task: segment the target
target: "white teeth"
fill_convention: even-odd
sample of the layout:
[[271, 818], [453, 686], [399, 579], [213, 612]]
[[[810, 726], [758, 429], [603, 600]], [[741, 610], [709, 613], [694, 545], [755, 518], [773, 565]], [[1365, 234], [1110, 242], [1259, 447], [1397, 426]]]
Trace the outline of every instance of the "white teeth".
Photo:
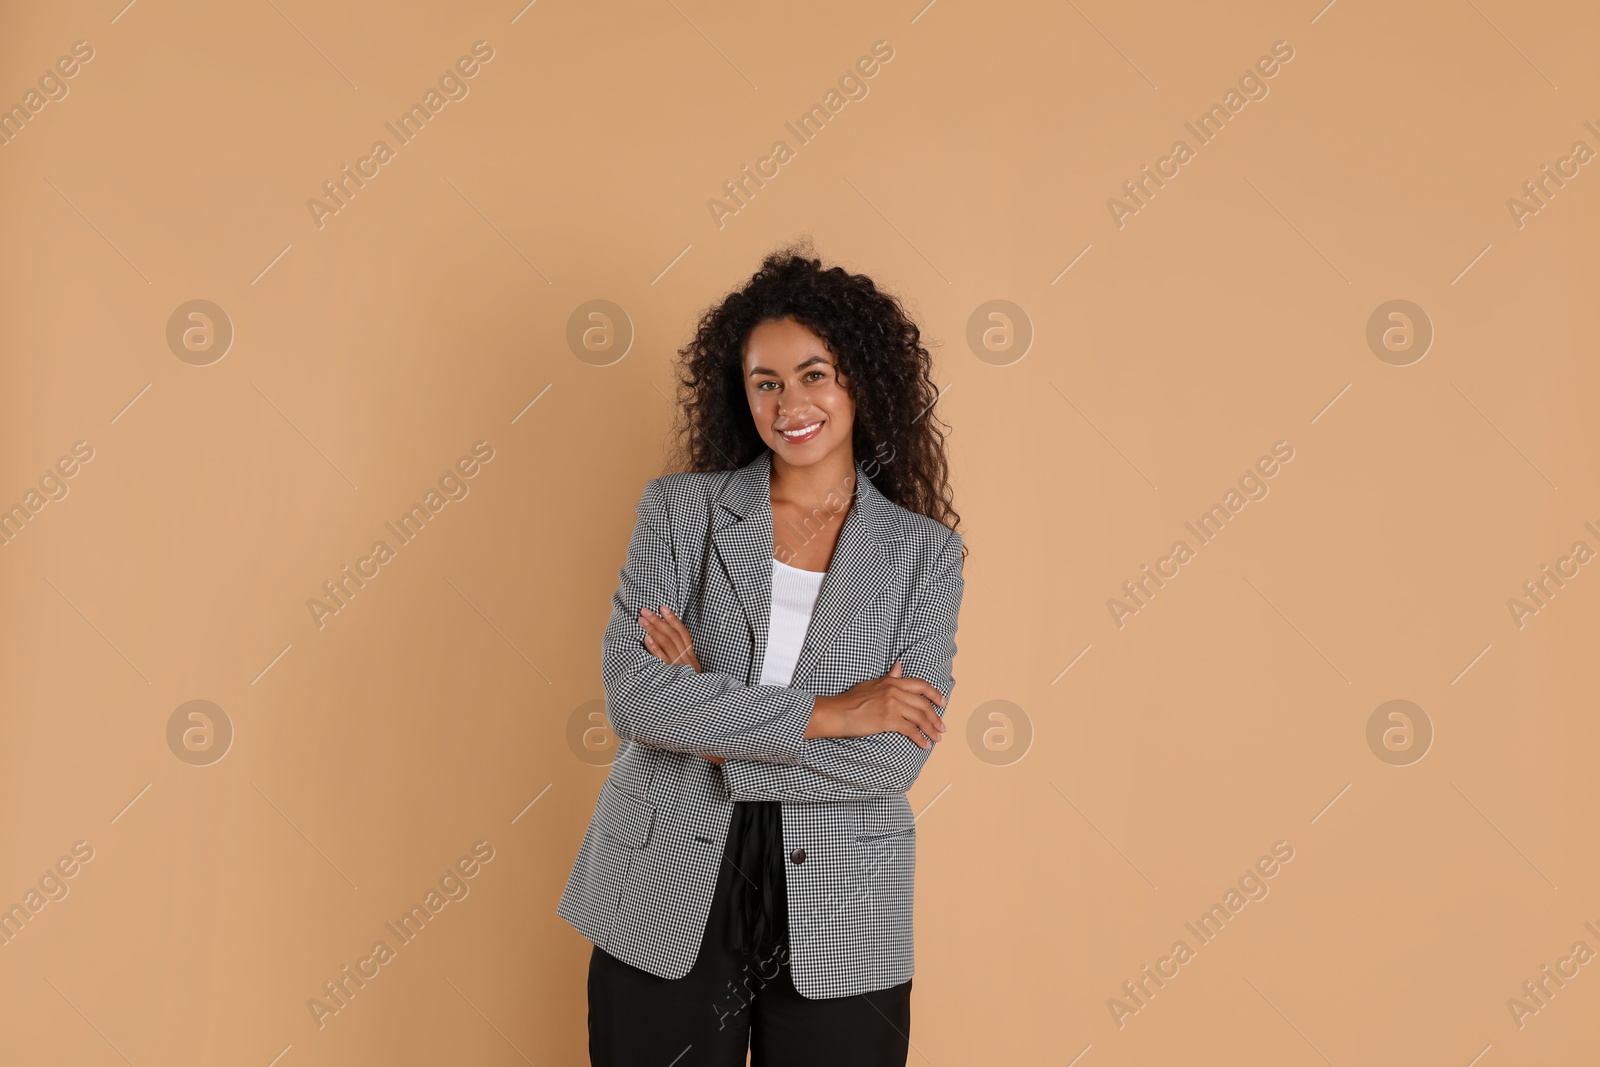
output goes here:
[[787, 437], [797, 437], [806, 435], [812, 432], [819, 424], [814, 424], [797, 430], [784, 430], [778, 431]]

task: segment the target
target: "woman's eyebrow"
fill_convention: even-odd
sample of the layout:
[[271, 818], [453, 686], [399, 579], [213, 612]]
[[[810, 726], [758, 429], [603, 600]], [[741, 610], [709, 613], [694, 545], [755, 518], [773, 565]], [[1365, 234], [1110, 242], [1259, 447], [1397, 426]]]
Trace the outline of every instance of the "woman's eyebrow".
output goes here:
[[[830, 365], [825, 357], [818, 355], [809, 358], [796, 365], [795, 370], [799, 370], [816, 363], [820, 363], [824, 365]], [[766, 374], [776, 376], [776, 372], [761, 366], [756, 366], [751, 368], [748, 376], [755, 376], [759, 374]]]

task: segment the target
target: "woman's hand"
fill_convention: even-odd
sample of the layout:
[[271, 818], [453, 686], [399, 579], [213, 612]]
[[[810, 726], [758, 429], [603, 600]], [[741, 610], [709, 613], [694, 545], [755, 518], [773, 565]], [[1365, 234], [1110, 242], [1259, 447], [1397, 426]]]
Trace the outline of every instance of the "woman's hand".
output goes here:
[[811, 721], [803, 737], [855, 737], [887, 732], [901, 732], [925, 749], [931, 749], [933, 742], [942, 739], [946, 725], [935, 709], [945, 707], [945, 698], [934, 686], [920, 679], [903, 677], [900, 663], [896, 662], [885, 676], [864, 681], [835, 696], [817, 696]]
[[[703, 670], [694, 650], [691, 637], [685, 625], [668, 606], [662, 604], [659, 615], [647, 608], [640, 610], [639, 623], [646, 631], [644, 641], [647, 650], [668, 664], [689, 663], [698, 674]], [[722, 765], [725, 761], [721, 756], [703, 755], [706, 760]]]
[[669, 606], [661, 605], [660, 615], [647, 608], [642, 609], [639, 618], [640, 625], [645, 629], [644, 643], [648, 651], [668, 664], [689, 663], [698, 674], [702, 669], [695, 652], [690, 635], [686, 627]]

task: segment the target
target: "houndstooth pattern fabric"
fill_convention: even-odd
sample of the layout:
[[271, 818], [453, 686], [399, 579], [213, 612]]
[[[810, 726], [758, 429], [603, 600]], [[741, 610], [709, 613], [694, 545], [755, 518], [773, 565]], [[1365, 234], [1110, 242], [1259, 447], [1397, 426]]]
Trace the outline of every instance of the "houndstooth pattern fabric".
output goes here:
[[[903, 676], [922, 678], [950, 697], [955, 634], [963, 586], [960, 534], [885, 498], [858, 462], [855, 499], [847, 514], [789, 687], [756, 685], [766, 646], [774, 543], [769, 450], [738, 471], [670, 474], [646, 483], [601, 647], [606, 711], [620, 743], [556, 910], [586, 938], [620, 960], [665, 979], [687, 975], [701, 947], [734, 801], [781, 801], [792, 973], [797, 991], [813, 999], [850, 995], [899, 985], [913, 975], [912, 916], [916, 829], [906, 794], [931, 753], [897, 731], [853, 738], [803, 738], [816, 695], [839, 693], [902, 662]], [[669, 605], [688, 626], [703, 670], [663, 663], [645, 649], [639, 611]], [[701, 758], [704, 753], [724, 757], [724, 766]]]

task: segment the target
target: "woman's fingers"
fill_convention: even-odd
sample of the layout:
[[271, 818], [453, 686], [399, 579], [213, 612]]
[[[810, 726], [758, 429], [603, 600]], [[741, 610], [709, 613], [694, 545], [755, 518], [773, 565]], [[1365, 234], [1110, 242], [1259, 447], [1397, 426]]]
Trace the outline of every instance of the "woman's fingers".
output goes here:
[[659, 634], [670, 635], [682, 644], [691, 644], [687, 628], [669, 606], [662, 605], [658, 613], [647, 608], [641, 611], [641, 619], [646, 626], [654, 632]]
[[641, 610], [639, 622], [646, 631], [645, 637], [646, 647], [659, 658], [670, 664], [690, 663], [699, 673], [700, 669], [688, 630], [669, 606], [662, 605], [660, 615], [647, 608]]
[[899, 691], [915, 693], [941, 708], [945, 706], [945, 698], [939, 690], [926, 681], [919, 678], [902, 676], [902, 664], [897, 660], [892, 666], [889, 672], [877, 680], [887, 684]]
[[942, 708], [946, 706], [946, 699], [938, 689], [923, 680], [914, 678], [895, 678], [891, 683], [895, 692], [899, 695], [905, 696]]
[[943, 722], [932, 710], [925, 700], [918, 696], [902, 693], [896, 693], [897, 700], [893, 707], [890, 729], [903, 733], [923, 748], [932, 748], [932, 743], [942, 739], [945, 727]]
[[887, 725], [886, 731], [878, 732], [897, 732], [903, 734], [920, 747], [927, 749], [931, 747], [931, 742], [924, 737], [924, 733], [911, 718], [908, 716], [896, 719]]
[[655, 646], [661, 649], [669, 663], [676, 663], [683, 662], [685, 655], [685, 647], [671, 635], [653, 636]]
[[[935, 709], [935, 705], [942, 707], [945, 698], [935, 689], [928, 685], [933, 694], [931, 698], [919, 688], [902, 688], [896, 691], [894, 695], [906, 710], [907, 715], [915, 721], [931, 725], [935, 731], [942, 732], [945, 727], [942, 718]], [[938, 735], [930, 731], [930, 736]]]
[[932, 685], [920, 679], [902, 679], [902, 687], [917, 694], [933, 704], [941, 707], [945, 706], [945, 699], [942, 693]]
[[945, 730], [943, 722], [935, 715], [931, 711], [919, 710], [912, 720], [916, 727], [934, 741], [941, 740]]
[[645, 630], [644, 641], [648, 650], [662, 660], [669, 663], [673, 662], [673, 655], [676, 650], [671, 641], [669, 631], [660, 625], [661, 620], [648, 609], [642, 609], [638, 620]]
[[923, 733], [917, 726], [907, 723], [899, 728], [898, 731], [904, 734], [920, 747], [927, 749], [931, 749], [932, 745], [932, 741], [925, 739]]

